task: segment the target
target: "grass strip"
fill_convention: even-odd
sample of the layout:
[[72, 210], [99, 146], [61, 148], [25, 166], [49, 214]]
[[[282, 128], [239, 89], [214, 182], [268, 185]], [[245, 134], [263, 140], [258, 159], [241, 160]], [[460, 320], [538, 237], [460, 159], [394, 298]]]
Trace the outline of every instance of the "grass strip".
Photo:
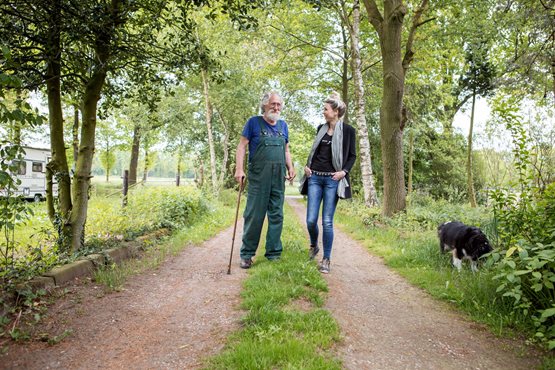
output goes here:
[[316, 263], [308, 260], [307, 242], [304, 229], [291, 209], [286, 205], [284, 226], [282, 237], [284, 248], [281, 260], [274, 262], [267, 261], [263, 256], [264, 246], [260, 246], [258, 250], [260, 255], [249, 271], [249, 276], [244, 284], [242, 308], [248, 311], [243, 319], [243, 328], [231, 336], [226, 347], [222, 353], [211, 359], [207, 367], [211, 369], [341, 369], [341, 363], [328, 352], [332, 345], [341, 339], [338, 324], [328, 311], [322, 308], [327, 290], [326, 282], [317, 270]]

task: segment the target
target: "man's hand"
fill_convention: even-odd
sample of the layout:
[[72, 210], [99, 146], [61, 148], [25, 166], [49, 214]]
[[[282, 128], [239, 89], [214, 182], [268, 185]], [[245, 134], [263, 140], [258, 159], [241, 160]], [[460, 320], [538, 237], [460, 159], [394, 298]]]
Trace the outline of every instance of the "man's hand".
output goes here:
[[287, 174], [285, 178], [289, 181], [292, 186], [293, 182], [293, 181], [296, 176], [296, 174], [294, 168], [290, 168], [292, 169], [288, 170], [288, 176]]
[[242, 181], [244, 181], [245, 175], [244, 171], [242, 170], [236, 170], [234, 177], [235, 178], [237, 182], [241, 184]]

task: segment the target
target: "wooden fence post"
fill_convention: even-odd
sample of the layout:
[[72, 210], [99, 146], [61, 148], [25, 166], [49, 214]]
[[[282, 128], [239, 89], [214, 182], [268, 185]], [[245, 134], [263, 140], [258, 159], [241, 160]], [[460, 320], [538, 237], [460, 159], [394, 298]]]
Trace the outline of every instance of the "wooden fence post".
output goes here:
[[128, 191], [129, 185], [128, 187], [129, 179], [129, 171], [127, 170], [124, 171], [123, 182], [123, 194], [122, 207], [126, 207], [127, 205], [127, 199]]

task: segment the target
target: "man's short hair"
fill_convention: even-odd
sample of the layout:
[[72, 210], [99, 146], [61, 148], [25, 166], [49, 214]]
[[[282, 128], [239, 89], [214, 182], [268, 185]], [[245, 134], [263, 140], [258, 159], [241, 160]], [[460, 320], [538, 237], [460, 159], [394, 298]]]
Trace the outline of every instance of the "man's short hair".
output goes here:
[[270, 91], [263, 94], [260, 104], [260, 110], [261, 114], [264, 114], [264, 107], [269, 101], [272, 95], [275, 95], [280, 98], [279, 99], [283, 109], [284, 102], [283, 99], [279, 93], [275, 91]]

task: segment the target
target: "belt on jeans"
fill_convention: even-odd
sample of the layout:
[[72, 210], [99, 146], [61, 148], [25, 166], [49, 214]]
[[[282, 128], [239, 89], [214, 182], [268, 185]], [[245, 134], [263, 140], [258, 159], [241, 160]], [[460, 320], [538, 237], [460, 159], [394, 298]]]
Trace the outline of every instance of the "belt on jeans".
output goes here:
[[333, 176], [335, 172], [321, 172], [312, 170], [312, 173], [319, 176]]

